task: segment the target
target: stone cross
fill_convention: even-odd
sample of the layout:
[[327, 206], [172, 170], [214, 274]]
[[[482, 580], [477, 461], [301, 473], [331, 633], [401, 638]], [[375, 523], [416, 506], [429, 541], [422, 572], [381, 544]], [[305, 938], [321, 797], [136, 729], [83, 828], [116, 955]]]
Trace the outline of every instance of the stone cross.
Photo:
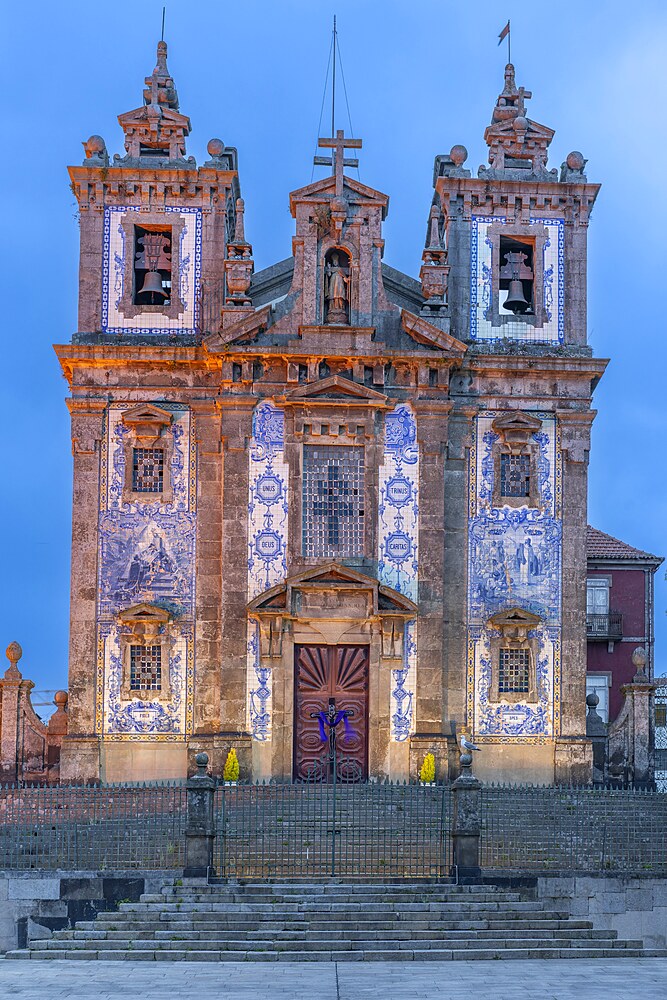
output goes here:
[[318, 148], [331, 148], [333, 152], [331, 157], [315, 156], [314, 165], [328, 165], [333, 167], [333, 173], [336, 179], [336, 196], [341, 197], [343, 189], [343, 177], [344, 167], [358, 167], [358, 158], [345, 158], [345, 148], [362, 148], [362, 139], [344, 138], [344, 130], [337, 130], [335, 138], [318, 138]]

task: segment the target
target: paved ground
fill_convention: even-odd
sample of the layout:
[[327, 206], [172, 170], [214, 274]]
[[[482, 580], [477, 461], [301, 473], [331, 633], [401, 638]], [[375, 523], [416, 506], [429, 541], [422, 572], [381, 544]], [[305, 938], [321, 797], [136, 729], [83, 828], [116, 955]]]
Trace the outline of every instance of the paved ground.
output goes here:
[[84, 961], [0, 961], [0, 999], [5, 1000], [80, 1000], [179, 1000], [184, 997], [199, 1000], [358, 1000], [510, 1000], [663, 1000], [667, 997], [667, 959], [641, 959], [581, 960], [372, 963], [255, 963], [251, 964], [165, 963]]

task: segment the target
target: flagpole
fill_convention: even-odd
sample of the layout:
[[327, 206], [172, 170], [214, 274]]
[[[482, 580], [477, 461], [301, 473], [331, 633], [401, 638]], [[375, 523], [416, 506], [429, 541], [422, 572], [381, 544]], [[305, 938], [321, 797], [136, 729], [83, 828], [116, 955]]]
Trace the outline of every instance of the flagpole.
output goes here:
[[508, 32], [507, 36], [508, 40], [508, 63], [512, 64], [511, 63], [511, 31], [510, 22], [508, 19]]

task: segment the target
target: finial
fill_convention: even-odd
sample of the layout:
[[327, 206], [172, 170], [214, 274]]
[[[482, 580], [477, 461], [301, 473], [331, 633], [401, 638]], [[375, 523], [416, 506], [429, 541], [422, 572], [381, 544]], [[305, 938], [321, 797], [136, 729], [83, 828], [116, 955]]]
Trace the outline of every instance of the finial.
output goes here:
[[429, 248], [441, 248], [441, 243], [439, 229], [440, 211], [437, 205], [433, 204], [431, 208], [430, 213], [430, 223], [429, 244]]
[[244, 218], [244, 201], [242, 198], [238, 198], [236, 202], [236, 213], [234, 237], [234, 243], [245, 243]]
[[5, 679], [21, 679], [22, 675], [17, 665], [23, 654], [22, 648], [18, 642], [14, 641], [7, 646], [6, 655], [11, 664], [6, 670], [4, 675]]
[[179, 109], [177, 92], [167, 66], [167, 43], [162, 40], [157, 43], [157, 58], [156, 65], [151, 75], [145, 78], [145, 89], [143, 93], [145, 105], [163, 109], [168, 108], [175, 111]]
[[632, 662], [636, 669], [636, 672], [632, 681], [640, 683], [647, 680], [647, 677], [645, 669], [647, 661], [647, 655], [645, 649], [642, 647], [636, 647], [632, 655]]

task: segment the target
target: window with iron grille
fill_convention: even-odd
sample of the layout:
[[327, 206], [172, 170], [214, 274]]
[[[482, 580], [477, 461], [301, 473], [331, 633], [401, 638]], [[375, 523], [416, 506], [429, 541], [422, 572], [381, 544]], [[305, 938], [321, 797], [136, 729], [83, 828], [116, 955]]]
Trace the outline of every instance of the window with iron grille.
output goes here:
[[499, 652], [499, 678], [498, 689], [499, 693], [525, 694], [529, 693], [529, 675], [530, 653], [529, 649], [513, 648], [501, 648]]
[[655, 704], [655, 725], [662, 728], [667, 727], [667, 705], [663, 704]]
[[530, 497], [530, 456], [501, 453], [500, 458], [500, 495], [504, 497]]
[[163, 492], [164, 468], [164, 450], [160, 448], [133, 448], [132, 486], [133, 492], [146, 493], [159, 493]]
[[161, 645], [146, 646], [133, 644], [130, 648], [130, 690], [161, 690]]
[[303, 457], [302, 517], [303, 530], [302, 539], [304, 556], [327, 557], [363, 556], [364, 551], [364, 448], [356, 446], [333, 446], [305, 445]]

